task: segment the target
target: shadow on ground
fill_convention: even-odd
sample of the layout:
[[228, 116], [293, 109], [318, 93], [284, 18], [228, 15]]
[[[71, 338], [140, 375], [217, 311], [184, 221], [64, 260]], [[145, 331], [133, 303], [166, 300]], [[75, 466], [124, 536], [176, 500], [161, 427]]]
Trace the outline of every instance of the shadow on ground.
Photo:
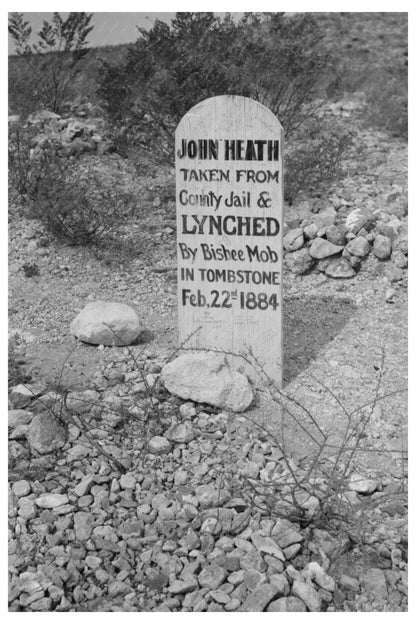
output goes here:
[[317, 357], [319, 353], [342, 329], [356, 310], [356, 307], [351, 299], [344, 297], [335, 298], [327, 296], [312, 296], [307, 298], [303, 297], [292, 297], [284, 300], [283, 338], [284, 358], [284, 384], [286, 385], [306, 368]]

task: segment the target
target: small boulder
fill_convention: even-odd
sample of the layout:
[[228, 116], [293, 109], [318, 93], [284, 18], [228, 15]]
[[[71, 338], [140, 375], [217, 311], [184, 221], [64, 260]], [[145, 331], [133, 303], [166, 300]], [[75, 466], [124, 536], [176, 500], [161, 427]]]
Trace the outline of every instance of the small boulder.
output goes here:
[[314, 239], [309, 249], [309, 252], [312, 257], [319, 260], [325, 258], [335, 255], [339, 253], [343, 250], [343, 246], [339, 245], [335, 245], [327, 240], [318, 237]]
[[137, 314], [134, 309], [125, 304], [116, 302], [97, 301], [87, 304], [72, 322], [70, 328], [71, 333], [81, 341], [92, 344], [110, 346], [122, 346], [131, 344], [136, 340], [142, 331], [143, 327]]
[[251, 403], [253, 399], [253, 393], [249, 382], [246, 376], [231, 369], [225, 355], [212, 352], [196, 352], [182, 355], [166, 365], [161, 371], [161, 379], [167, 390], [173, 394], [183, 399], [188, 399], [200, 403], [206, 403], [222, 409], [228, 409], [233, 412], [243, 412]]

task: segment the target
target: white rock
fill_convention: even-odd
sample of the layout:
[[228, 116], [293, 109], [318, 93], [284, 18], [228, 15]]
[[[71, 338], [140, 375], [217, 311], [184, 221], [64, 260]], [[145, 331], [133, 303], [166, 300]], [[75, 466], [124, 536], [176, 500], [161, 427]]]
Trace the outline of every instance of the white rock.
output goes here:
[[123, 303], [100, 301], [88, 303], [72, 322], [70, 328], [71, 333], [76, 336], [79, 340], [92, 344], [110, 346], [119, 346], [128, 345], [135, 341], [143, 329], [143, 327], [137, 314], [134, 309]]
[[231, 369], [225, 355], [212, 352], [199, 352], [181, 355], [162, 369], [161, 378], [167, 390], [183, 399], [189, 399], [196, 402], [209, 404], [224, 409], [228, 409], [233, 412], [241, 412], [248, 408], [253, 399], [253, 393], [249, 382], [246, 376]]

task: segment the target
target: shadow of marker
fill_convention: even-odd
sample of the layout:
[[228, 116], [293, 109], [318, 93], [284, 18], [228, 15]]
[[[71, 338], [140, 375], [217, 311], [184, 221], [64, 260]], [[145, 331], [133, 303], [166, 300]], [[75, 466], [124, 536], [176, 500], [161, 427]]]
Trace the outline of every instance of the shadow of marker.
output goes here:
[[335, 298], [326, 296], [311, 296], [307, 298], [301, 297], [292, 297], [284, 301], [283, 341], [284, 353], [284, 385], [288, 384], [291, 380], [301, 373], [328, 343], [336, 337], [357, 309], [352, 300], [346, 297]]

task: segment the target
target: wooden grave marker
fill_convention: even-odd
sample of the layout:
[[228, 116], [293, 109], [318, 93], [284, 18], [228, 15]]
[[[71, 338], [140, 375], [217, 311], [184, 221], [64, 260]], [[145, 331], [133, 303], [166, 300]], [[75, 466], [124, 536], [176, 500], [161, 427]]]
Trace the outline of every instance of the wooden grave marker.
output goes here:
[[282, 388], [283, 361], [282, 350], [282, 256], [283, 202], [283, 130], [276, 116], [260, 103], [245, 97], [228, 95], [210, 98], [196, 105], [184, 116], [177, 127], [175, 140], [176, 172], [179, 339], [181, 344], [186, 340], [186, 348], [226, 351], [238, 357], [227, 357], [234, 367], [253, 377], [256, 371], [240, 356], [252, 352], [277, 387]]

